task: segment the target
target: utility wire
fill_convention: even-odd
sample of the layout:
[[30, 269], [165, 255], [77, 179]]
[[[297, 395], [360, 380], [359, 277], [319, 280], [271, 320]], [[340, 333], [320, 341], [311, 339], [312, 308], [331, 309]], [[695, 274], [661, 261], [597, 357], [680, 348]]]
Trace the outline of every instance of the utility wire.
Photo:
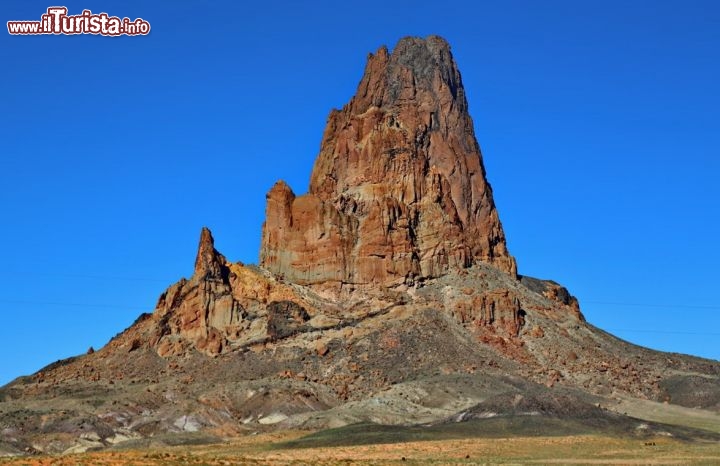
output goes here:
[[589, 301], [581, 300], [580, 304], [593, 304], [617, 306], [649, 307], [660, 308], [672, 308], [695, 309], [720, 310], [720, 306], [706, 305], [698, 305], [676, 304], [661, 304], [639, 303], [606, 302], [602, 301]]
[[98, 308], [108, 308], [121, 309], [129, 311], [134, 311], [141, 308], [140, 307], [134, 308], [127, 306], [107, 304], [74, 303], [60, 302], [29, 301], [25, 300], [0, 300], [0, 303], [7, 304], [35, 305], [48, 306], [62, 306], [75, 307]]
[[[720, 305], [703, 305], [681, 304], [642, 303], [633, 303], [609, 301], [593, 301], [580, 299], [580, 304], [592, 304], [612, 306], [624, 306], [637, 307], [660, 308], [695, 309], [716, 310], [720, 310]], [[69, 274], [33, 273], [39, 276], [92, 279], [103, 280], [118, 280], [165, 283], [171, 283], [174, 279], [166, 279], [147, 277], [108, 276], [100, 275]], [[66, 304], [64, 303], [60, 305], [70, 305], [74, 306], [77, 304]], [[89, 306], [105, 306], [103, 305], [86, 305]], [[79, 304], [79, 306], [87, 306], [84, 304]], [[31, 302], [25, 302], [23, 303], [34, 304]], [[44, 304], [53, 304], [51, 303], [41, 303]]]
[[[0, 303], [5, 304], [33, 305], [44, 306], [78, 307], [89, 308], [104, 308], [119, 309], [131, 312], [145, 312], [151, 309], [147, 306], [141, 307], [135, 307], [107, 304], [73, 303], [49, 301], [8, 300], [0, 300]], [[644, 333], [649, 334], [695, 335], [700, 336], [720, 336], [720, 333], [706, 332], [673, 331], [659, 330], [615, 328], [602, 328], [602, 330], [610, 332]]]
[[72, 278], [91, 279], [102, 280], [116, 280], [131, 281], [154, 282], [158, 282], [167, 283], [173, 279], [166, 279], [143, 277], [110, 276], [89, 275], [79, 274], [60, 274], [38, 273], [32, 273], [37, 276], [53, 277]]
[[720, 336], [720, 333], [699, 332], [677, 331], [672, 331], [637, 329], [624, 329], [602, 328], [602, 330], [609, 332], [620, 332], [637, 333], [660, 334], [692, 335], [705, 336]]

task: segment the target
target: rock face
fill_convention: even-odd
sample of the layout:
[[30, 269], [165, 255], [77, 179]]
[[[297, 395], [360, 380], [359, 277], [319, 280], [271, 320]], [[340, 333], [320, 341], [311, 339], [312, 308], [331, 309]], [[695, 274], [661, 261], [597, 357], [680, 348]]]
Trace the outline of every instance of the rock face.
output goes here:
[[260, 262], [263, 267], [291, 282], [302, 284], [329, 282], [390, 285], [441, 276], [453, 269], [468, 267], [479, 261], [491, 264], [514, 277], [517, 263], [507, 250], [504, 234], [486, 177], [461, 78], [447, 43], [441, 38], [432, 36], [426, 39], [403, 38], [390, 55], [385, 46], [370, 56], [355, 96], [342, 109], [331, 112], [312, 174], [308, 193], [299, 197], [281, 180], [267, 194], [266, 221], [263, 228]]
[[477, 327], [489, 328], [494, 333], [507, 337], [517, 337], [524, 324], [525, 311], [521, 309], [521, 302], [517, 295], [508, 289], [498, 289], [456, 300], [449, 306], [452, 314], [462, 324], [470, 323]]
[[172, 286], [159, 297], [155, 312], [161, 323], [158, 329], [155, 344], [160, 355], [179, 353], [183, 348], [178, 340], [171, 337], [182, 334], [186, 340], [194, 343], [198, 350], [211, 354], [219, 354], [226, 343], [226, 335], [239, 330], [239, 326], [243, 318], [244, 310], [238, 301], [233, 297], [230, 279], [230, 269], [228, 261], [214, 247], [214, 240], [209, 229], [202, 228], [194, 272], [190, 280], [184, 279]]

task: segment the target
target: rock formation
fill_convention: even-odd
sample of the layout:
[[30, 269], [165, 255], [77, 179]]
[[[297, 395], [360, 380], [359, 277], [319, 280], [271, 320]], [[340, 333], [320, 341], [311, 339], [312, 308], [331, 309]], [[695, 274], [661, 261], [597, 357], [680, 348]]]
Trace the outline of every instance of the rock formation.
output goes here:
[[[703, 416], [716, 416], [720, 398], [720, 363], [653, 351], [623, 342], [585, 322], [576, 299], [557, 282], [517, 275], [484, 172], [458, 71], [445, 40], [404, 38], [390, 55], [384, 47], [370, 57], [357, 93], [343, 109], [331, 113], [307, 194], [298, 197], [281, 181], [267, 194], [267, 217], [262, 234], [261, 267], [230, 262], [215, 249], [213, 236], [206, 227], [201, 232], [193, 275], [174, 284], [161, 295], [152, 314], [144, 314], [101, 349], [53, 363], [0, 389], [0, 454], [67, 453], [118, 446], [154, 445], [164, 439], [199, 439], [185, 434], [242, 435], [269, 429], [315, 429], [364, 422], [426, 426], [472, 419], [479, 424], [497, 415], [510, 430], [515, 416], [525, 417], [517, 425], [526, 436], [529, 417], [552, 432], [560, 418], [569, 418], [574, 429], [585, 423], [603, 431], [625, 425], [628, 436], [648, 435], [648, 427], [669, 436], [671, 426], [656, 426], [598, 408], [626, 411], [624, 400], [640, 399], [656, 413], [666, 409], [664, 402], [682, 405], [707, 410]], [[675, 405], [670, 416], [680, 419]]]
[[169, 336], [182, 334], [186, 340], [193, 342], [198, 350], [213, 354], [221, 352], [226, 341], [226, 335], [237, 331], [245, 310], [233, 296], [230, 281], [230, 264], [214, 247], [214, 240], [209, 229], [203, 227], [201, 234], [195, 265], [194, 273], [190, 280], [181, 280], [161, 295], [156, 306], [155, 314], [160, 320], [156, 340], [152, 343], [157, 346], [159, 354], [164, 355], [176, 353], [183, 350], [181, 342]]
[[268, 193], [260, 259], [263, 267], [291, 282], [303, 284], [330, 282], [390, 285], [441, 276], [451, 269], [467, 267], [479, 261], [489, 263], [515, 277], [516, 262], [508, 252], [504, 234], [486, 177], [460, 74], [447, 44], [442, 38], [432, 36], [426, 39], [406, 38], [401, 40], [391, 54], [383, 47], [370, 56], [355, 96], [342, 109], [331, 112], [312, 174], [308, 193], [297, 197], [286, 183], [279, 181]]
[[520, 298], [509, 289], [497, 289], [481, 294], [472, 294], [451, 304], [451, 312], [460, 323], [466, 324], [470, 323], [477, 327], [482, 327], [491, 329], [493, 333], [508, 337], [517, 337], [524, 323], [524, 312], [521, 308]]

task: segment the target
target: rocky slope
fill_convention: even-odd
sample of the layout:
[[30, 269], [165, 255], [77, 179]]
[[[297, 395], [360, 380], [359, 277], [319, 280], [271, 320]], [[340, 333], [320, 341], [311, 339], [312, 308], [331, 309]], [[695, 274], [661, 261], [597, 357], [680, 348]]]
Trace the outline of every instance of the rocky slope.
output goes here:
[[522, 399], [543, 406], [558, 399], [578, 408], [562, 411], [562, 419], [586, 412], [605, 422], [616, 418], [631, 431], [640, 421], [602, 411], [621, 410], [634, 400], [650, 403], [657, 414], [667, 402], [704, 411], [703, 426], [720, 426], [718, 410], [720, 362], [642, 349], [615, 338], [585, 322], [576, 299], [556, 282], [517, 275], [515, 261], [509, 253], [476, 142], [459, 73], [446, 41], [432, 37], [402, 39], [391, 54], [384, 47], [370, 57], [356, 95], [343, 109], [331, 112], [307, 195], [297, 196], [281, 181], [269, 191], [259, 267], [230, 262], [215, 249], [211, 231], [202, 229], [193, 275], [174, 284], [161, 295], [153, 312], [142, 316], [100, 350], [51, 365], [0, 389], [0, 453], [62, 452], [155, 442], [204, 441], [271, 428], [324, 428], [364, 421], [392, 424], [434, 423], [471, 416], [508, 415], [553, 415], [549, 410], [528, 413]]

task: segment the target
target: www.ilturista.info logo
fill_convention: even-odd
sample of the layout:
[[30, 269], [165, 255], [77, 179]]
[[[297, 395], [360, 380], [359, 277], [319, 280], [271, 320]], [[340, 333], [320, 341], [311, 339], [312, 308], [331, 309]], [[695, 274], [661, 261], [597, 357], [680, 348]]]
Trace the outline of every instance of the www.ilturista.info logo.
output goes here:
[[106, 13], [95, 14], [88, 10], [84, 10], [80, 15], [68, 16], [66, 7], [49, 7], [46, 14], [43, 14], [40, 21], [7, 21], [8, 32], [13, 35], [64, 34], [68, 35], [81, 34], [90, 34], [112, 36], [131, 35], [147, 35], [150, 31], [150, 23], [140, 18], [131, 21], [128, 17], [121, 19], [115, 16], [110, 16]]

